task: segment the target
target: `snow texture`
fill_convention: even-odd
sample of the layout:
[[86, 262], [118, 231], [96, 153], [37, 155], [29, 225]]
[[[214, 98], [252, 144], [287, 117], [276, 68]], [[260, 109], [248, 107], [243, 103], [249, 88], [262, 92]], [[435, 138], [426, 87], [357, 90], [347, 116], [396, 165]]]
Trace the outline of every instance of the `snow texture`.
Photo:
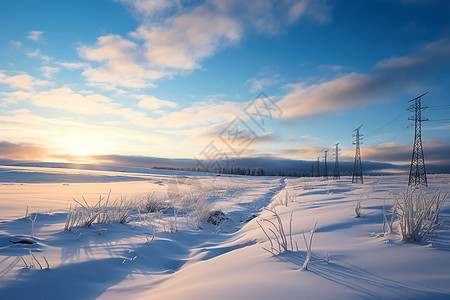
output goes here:
[[[440, 225], [419, 243], [402, 239], [398, 220], [394, 221], [392, 233], [383, 232], [384, 211], [391, 217], [395, 197], [406, 190], [407, 178], [403, 176], [366, 177], [364, 185], [351, 183], [351, 179], [346, 177], [336, 181], [317, 178], [301, 178], [221, 176], [174, 171], [120, 172], [109, 171], [39, 170], [44, 176], [35, 175], [36, 170], [24, 168], [12, 170], [13, 180], [5, 180], [0, 186], [0, 299], [210, 299], [213, 294], [215, 299], [381, 299], [450, 299], [450, 200], [444, 202], [439, 215]], [[88, 227], [74, 225], [70, 230], [64, 230], [69, 210], [82, 209], [72, 198], [82, 203], [83, 196], [91, 207], [102, 197], [106, 198], [111, 190], [109, 209], [116, 198], [134, 209], [124, 222], [100, 222], [97, 217]], [[264, 250], [270, 248], [270, 242], [258, 224], [268, 224], [263, 219], [275, 222], [274, 208], [285, 227], [289, 245], [286, 251], [273, 255]], [[428, 193], [441, 189], [442, 194], [450, 192], [449, 175], [430, 175]], [[307, 256], [303, 233], [307, 238], [317, 221], [307, 270], [300, 271]], [[360, 217], [355, 219], [355, 204], [360, 201]], [[174, 178], [178, 188], [173, 190]]]

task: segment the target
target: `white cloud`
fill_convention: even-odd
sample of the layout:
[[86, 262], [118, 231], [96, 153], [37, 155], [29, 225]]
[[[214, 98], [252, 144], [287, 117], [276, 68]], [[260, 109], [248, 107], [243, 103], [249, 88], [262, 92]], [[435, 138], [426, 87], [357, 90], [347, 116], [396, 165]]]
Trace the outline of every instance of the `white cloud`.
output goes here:
[[[282, 156], [283, 157], [287, 157], [295, 159], [298, 159], [299, 157], [304, 160], [316, 160], [318, 155], [318, 153], [323, 153], [323, 151], [328, 149], [322, 147], [295, 147], [297, 148], [292, 148], [282, 149], [280, 152]], [[347, 153], [343, 151], [342, 150], [340, 157], [345, 157]]]
[[35, 106], [52, 108], [60, 110], [69, 111], [75, 113], [90, 115], [100, 115], [103, 113], [109, 113], [113, 108], [119, 106], [113, 104], [111, 99], [98, 94], [94, 94], [84, 95], [73, 92], [70, 88], [65, 87], [37, 93], [29, 92], [25, 93], [21, 92], [3, 93], [7, 97], [21, 101], [28, 100]]
[[34, 77], [26, 73], [22, 73], [18, 75], [12, 75], [10, 76], [0, 72], [0, 83], [7, 84], [10, 88], [14, 89], [27, 90], [33, 90], [34, 86], [47, 86], [52, 85], [52, 83], [47, 81], [34, 79]]
[[37, 48], [35, 51], [26, 53], [29, 57], [36, 57], [41, 59], [46, 63], [50, 62], [53, 59], [50, 57], [42, 54], [41, 50]]
[[318, 68], [322, 70], [337, 72], [342, 71], [344, 68], [344, 66], [340, 65], [324, 64], [321, 65], [320, 64]]
[[28, 39], [35, 41], [40, 41], [41, 35], [44, 33], [41, 31], [30, 31], [27, 36]]
[[173, 108], [178, 106], [177, 103], [171, 101], [159, 99], [153, 96], [147, 95], [136, 95], [135, 98], [142, 100], [138, 103], [138, 107], [145, 109], [153, 110], [157, 110], [158, 109], [165, 106]]
[[78, 50], [79, 55], [86, 59], [102, 63], [101, 67], [95, 68], [88, 68], [82, 73], [89, 82], [96, 83], [110, 84], [134, 88], [140, 88], [152, 86], [151, 82], [164, 76], [164, 72], [145, 67], [146, 63], [143, 58], [143, 54], [140, 49], [140, 45], [116, 35], [101, 36], [94, 47], [80, 47]]
[[43, 74], [43, 76], [49, 79], [55, 74], [59, 72], [60, 70], [60, 68], [58, 67], [46, 66], [42, 66], [40, 69], [40, 70]]
[[12, 47], [16, 49], [20, 49], [23, 45], [20, 41], [12, 41], [10, 42]]
[[[142, 126], [148, 128], [153, 128], [162, 130], [166, 129], [193, 128], [201, 126], [208, 126], [219, 123], [231, 121], [242, 113], [243, 108], [247, 106], [249, 102], [219, 101], [195, 102], [191, 106], [172, 112], [164, 112], [160, 108], [164, 107], [175, 108], [179, 106], [173, 101], [159, 99], [153, 96], [145, 95], [128, 95], [139, 100], [138, 108], [153, 110], [154, 113], [162, 114], [159, 118], [154, 118], [150, 117], [143, 111], [138, 111], [123, 106], [109, 97], [90, 91], [75, 91], [68, 87], [56, 88], [44, 91], [36, 92], [32, 89], [34, 83], [33, 80], [25, 86], [21, 86], [25, 91], [5, 92], [1, 93], [4, 103], [17, 103], [23, 101], [27, 101], [33, 105], [39, 107], [51, 108], [60, 111], [76, 114], [90, 116], [100, 116], [108, 121], [121, 122]], [[8, 82], [10, 78], [0, 73], [0, 82]], [[32, 78], [28, 74], [25, 78]], [[20, 84], [25, 84], [22, 79]]]
[[308, 135], [304, 135], [300, 137], [301, 142], [302, 141], [309, 142], [315, 142], [320, 141], [320, 138], [316, 137], [312, 137]]
[[[81, 58], [99, 63], [99, 66], [88, 68], [83, 72], [83, 76], [91, 83], [97, 83], [134, 88], [142, 88], [154, 86], [155, 81], [162, 78], [185, 74], [201, 67], [201, 61], [213, 55], [222, 48], [238, 43], [242, 38], [247, 28], [270, 34], [277, 34], [303, 16], [311, 16], [315, 21], [323, 22], [327, 19], [329, 9], [324, 0], [317, 1], [303, 0], [284, 0], [280, 1], [270, 0], [243, 1], [233, 0], [227, 1], [207, 0], [199, 4], [194, 2], [188, 7], [183, 7], [182, 1], [158, 0], [154, 1], [144, 0], [117, 0], [134, 8], [141, 18], [141, 25], [133, 32], [129, 34], [129, 39], [116, 35], [107, 35], [99, 37], [95, 45], [79, 47], [78, 52]], [[162, 16], [166, 18], [154, 20]]]
[[193, 103], [191, 107], [186, 108], [180, 111], [173, 112], [154, 121], [158, 124], [161, 124], [161, 128], [190, 128], [198, 126], [202, 126], [232, 121], [234, 119], [241, 113], [243, 109], [249, 103], [244, 103], [228, 101], [223, 101], [219, 103], [215, 103], [201, 102]]
[[88, 64], [79, 62], [59, 62], [55, 63], [71, 71], [88, 67]]
[[108, 97], [96, 93], [88, 94], [84, 94], [76, 92], [67, 87], [63, 87], [37, 93], [32, 92], [24, 93], [12, 92], [14, 93], [4, 93], [8, 102], [29, 101], [34, 105], [40, 107], [44, 107], [72, 113], [90, 116], [102, 116], [107, 118], [116, 117], [122, 118], [130, 123], [148, 127], [155, 126], [153, 119], [147, 117], [145, 113], [134, 111], [129, 108], [125, 108]]
[[21, 101], [28, 101], [35, 106], [40, 107], [51, 108], [60, 111], [89, 116], [100, 116], [103, 118], [114, 120], [114, 122], [118, 122], [118, 118], [125, 121], [129, 124], [133, 124], [149, 128], [155, 128], [160, 126], [160, 123], [149, 117], [145, 113], [121, 106], [119, 103], [115, 102], [110, 98], [96, 93], [77, 92], [67, 87], [64, 87], [43, 91], [37, 93], [31, 90], [27, 92], [20, 91], [12, 92], [7, 92], [1, 93], [4, 97], [3, 101], [7, 103], [17, 103]]
[[167, 24], [160, 26], [153, 26], [149, 28], [146, 26], [140, 26], [134, 36], [145, 40], [145, 44], [144, 49], [146, 56], [151, 64], [163, 68], [173, 68], [181, 70], [191, 70], [199, 67], [199, 61], [213, 54], [219, 46], [230, 44], [239, 40], [241, 36], [241, 28], [238, 22], [229, 16], [218, 14], [199, 7], [194, 10], [193, 12], [176, 17]]
[[153, 18], [169, 10], [176, 8], [181, 8], [182, 6], [180, 0], [116, 0], [123, 3], [133, 8], [137, 14], [150, 18]]
[[293, 24], [302, 18], [308, 18], [319, 23], [325, 23], [329, 21], [330, 17], [330, 7], [325, 0], [265, 0], [247, 1], [234, 0], [225, 2], [234, 8], [233, 13], [238, 14], [242, 22], [247, 24], [259, 32], [271, 35], [275, 35], [285, 31], [286, 27]]
[[282, 77], [278, 74], [274, 74], [270, 72], [261, 72], [256, 77], [246, 80], [246, 84], [250, 85], [250, 92], [255, 93], [259, 91], [261, 91], [270, 86], [277, 84], [281, 81]]

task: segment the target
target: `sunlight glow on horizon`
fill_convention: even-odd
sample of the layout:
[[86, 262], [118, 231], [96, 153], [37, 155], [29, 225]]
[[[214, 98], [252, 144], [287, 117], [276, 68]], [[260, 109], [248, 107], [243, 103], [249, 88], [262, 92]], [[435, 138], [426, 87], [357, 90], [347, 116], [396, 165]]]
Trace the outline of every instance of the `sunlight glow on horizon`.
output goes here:
[[[369, 1], [356, 5], [351, 1], [278, 1], [272, 0], [179, 2], [162, 0], [157, 10], [151, 1], [98, 0], [95, 12], [77, 1], [26, 1], [6, 1], [0, 15], [3, 21], [0, 56], [0, 158], [19, 160], [90, 160], [93, 156], [110, 155], [199, 159], [210, 142], [232, 157], [272, 157], [305, 160], [313, 160], [339, 141], [345, 160], [353, 155], [352, 130], [361, 123], [366, 124], [362, 133], [375, 132], [366, 136], [361, 152], [374, 161], [402, 163], [411, 147], [411, 130], [395, 135], [410, 124], [406, 114], [378, 130], [383, 124], [405, 110], [409, 100], [425, 90], [431, 90], [423, 103], [431, 107], [445, 106], [450, 96], [450, 38], [449, 7], [441, 0], [425, 4], [418, 1]], [[448, 109], [426, 111], [429, 122], [423, 126], [426, 160], [450, 163], [442, 153], [450, 144], [450, 134], [444, 124]], [[271, 118], [264, 129], [254, 124], [244, 110], [262, 90], [272, 98], [283, 113]], [[242, 152], [230, 148], [219, 138], [223, 130], [238, 118], [258, 138]], [[392, 144], [377, 142], [393, 136]], [[105, 12], [99, 18], [97, 11]]]

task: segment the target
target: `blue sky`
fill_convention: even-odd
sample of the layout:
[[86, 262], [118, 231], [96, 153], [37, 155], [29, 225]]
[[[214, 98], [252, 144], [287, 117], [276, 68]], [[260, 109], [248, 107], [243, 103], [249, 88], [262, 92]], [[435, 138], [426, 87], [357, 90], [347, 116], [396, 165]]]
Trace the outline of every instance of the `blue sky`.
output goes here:
[[[165, 0], [100, 0], [96, 1], [6, 1], [0, 10], [1, 41], [0, 58], [0, 153], [1, 158], [27, 160], [44, 160], [93, 161], [99, 155], [147, 156], [177, 158], [205, 158], [202, 151], [211, 144], [229, 156], [254, 157], [276, 157], [313, 160], [337, 142], [341, 143], [342, 158], [352, 160], [352, 130], [363, 123], [362, 134], [366, 134], [362, 151], [363, 159], [382, 162], [407, 163], [413, 140], [413, 128], [405, 129], [411, 123], [405, 110], [409, 100], [426, 91], [431, 92], [423, 98], [424, 105], [436, 108], [423, 112], [431, 121], [424, 124], [423, 135], [426, 160], [438, 163], [448, 163], [445, 153], [450, 144], [449, 124], [450, 74], [450, 2], [437, 0], [313, 1], [308, 0], [200, 1]], [[238, 154], [219, 136], [239, 117], [258, 137]], [[262, 131], [245, 112], [245, 108], [263, 91], [282, 112], [266, 119]]]

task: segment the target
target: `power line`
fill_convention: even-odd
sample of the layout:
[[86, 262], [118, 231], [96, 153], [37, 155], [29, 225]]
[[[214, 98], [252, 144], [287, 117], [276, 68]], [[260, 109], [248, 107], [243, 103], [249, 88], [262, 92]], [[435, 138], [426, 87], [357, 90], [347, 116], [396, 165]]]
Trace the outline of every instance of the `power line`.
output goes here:
[[450, 119], [436, 119], [434, 120], [429, 120], [427, 121], [435, 122], [446, 121], [450, 121]]
[[406, 132], [410, 128], [414, 125], [411, 124], [401, 130], [395, 133], [389, 137], [385, 139], [381, 140], [378, 141], [380, 142], [375, 143], [376, 145], [385, 143], [397, 137]]
[[412, 124], [404, 128], [399, 131], [396, 132], [389, 136], [389, 137], [381, 139], [375, 140], [377, 141], [372, 144], [374, 145], [378, 145], [386, 142], [391, 140], [407, 131], [407, 130], [413, 126]]
[[402, 113], [398, 115], [391, 120], [386, 123], [380, 127], [374, 130], [373, 130], [366, 134], [366, 138], [369, 135], [371, 135], [376, 132], [384, 128], [389, 125], [393, 122], [405, 115], [408, 111], [405, 109]]
[[450, 107], [450, 105], [444, 105], [440, 106], [433, 106], [427, 108], [430, 110], [436, 110], [449, 109]]

